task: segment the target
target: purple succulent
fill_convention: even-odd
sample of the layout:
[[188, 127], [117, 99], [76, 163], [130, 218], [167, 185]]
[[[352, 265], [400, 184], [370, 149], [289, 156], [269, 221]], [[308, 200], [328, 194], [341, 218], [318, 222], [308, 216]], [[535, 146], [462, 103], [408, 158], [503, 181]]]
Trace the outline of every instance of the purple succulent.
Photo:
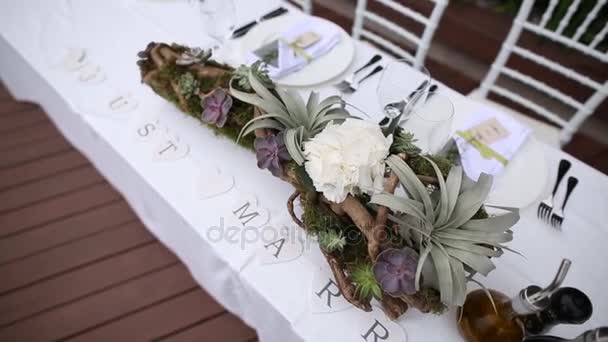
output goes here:
[[419, 255], [413, 248], [405, 247], [401, 249], [390, 248], [385, 250], [378, 255], [376, 262], [373, 267], [373, 272], [376, 279], [384, 291], [391, 296], [397, 296], [414, 294], [416, 292], [415, 279]]
[[269, 135], [265, 137], [257, 137], [254, 142], [254, 147], [256, 151], [257, 162], [258, 168], [270, 170], [273, 175], [279, 177], [283, 171], [281, 164], [281, 160], [290, 160], [291, 158], [284, 143], [283, 133], [281, 132], [276, 135]]
[[224, 89], [218, 88], [209, 93], [201, 97], [201, 104], [203, 111], [201, 117], [202, 121], [206, 123], [214, 124], [218, 127], [223, 127], [227, 119], [228, 113], [232, 106], [233, 101], [229, 94]]

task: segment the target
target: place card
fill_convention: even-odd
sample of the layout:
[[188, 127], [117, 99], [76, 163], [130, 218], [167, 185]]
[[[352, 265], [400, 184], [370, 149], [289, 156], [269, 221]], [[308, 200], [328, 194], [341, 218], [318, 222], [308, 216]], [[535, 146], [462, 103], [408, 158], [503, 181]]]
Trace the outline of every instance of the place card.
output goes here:
[[483, 144], [490, 145], [496, 142], [506, 138], [511, 134], [501, 123], [495, 116], [489, 119], [482, 122], [467, 130], [468, 133], [474, 138]]

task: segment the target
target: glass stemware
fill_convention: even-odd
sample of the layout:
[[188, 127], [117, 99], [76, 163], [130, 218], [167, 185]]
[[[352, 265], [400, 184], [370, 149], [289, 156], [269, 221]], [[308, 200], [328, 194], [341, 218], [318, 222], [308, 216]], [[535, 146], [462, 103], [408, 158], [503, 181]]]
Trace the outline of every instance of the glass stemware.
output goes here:
[[393, 119], [401, 115], [404, 121], [414, 110], [419, 101], [427, 91], [431, 82], [431, 77], [429, 71], [423, 66], [415, 67], [411, 61], [406, 59], [399, 59], [391, 62], [384, 68], [377, 89], [377, 94], [384, 116], [389, 119]]
[[447, 143], [451, 135], [452, 126], [452, 122], [454, 114], [454, 107], [451, 101], [446, 95], [435, 92], [429, 92], [426, 96], [422, 96], [409, 118], [400, 126], [406, 131], [413, 133], [415, 139], [417, 139], [416, 145], [421, 149], [423, 153], [435, 154], [440, 152]]
[[224, 56], [229, 54], [227, 42], [235, 28], [236, 22], [236, 9], [233, 0], [190, 0], [190, 4], [198, 8], [202, 25], [203, 32], [209, 36], [214, 41], [212, 47], [215, 56], [218, 56], [218, 51], [221, 49]]

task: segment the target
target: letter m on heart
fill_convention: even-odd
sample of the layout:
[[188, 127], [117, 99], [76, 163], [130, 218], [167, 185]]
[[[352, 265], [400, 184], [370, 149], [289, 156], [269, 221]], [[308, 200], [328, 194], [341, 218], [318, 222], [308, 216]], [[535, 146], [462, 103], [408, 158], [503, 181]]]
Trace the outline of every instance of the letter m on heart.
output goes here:
[[246, 225], [252, 220], [260, 215], [258, 211], [253, 211], [249, 212], [250, 204], [250, 202], [246, 202], [246, 203], [242, 205], [242, 206], [232, 212], [236, 215], [243, 225]]

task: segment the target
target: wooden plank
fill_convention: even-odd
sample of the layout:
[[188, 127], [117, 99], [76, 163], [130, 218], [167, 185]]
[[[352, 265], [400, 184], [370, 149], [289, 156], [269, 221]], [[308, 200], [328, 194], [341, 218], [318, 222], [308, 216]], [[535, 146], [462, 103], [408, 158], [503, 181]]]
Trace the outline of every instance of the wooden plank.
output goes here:
[[[0, 341], [26, 341], [30, 342], [55, 340], [77, 335], [82, 332], [105, 323], [124, 317], [197, 287], [184, 265], [178, 264], [146, 276], [96, 294], [70, 304], [65, 305], [9, 326], [0, 329]], [[156, 324], [150, 321], [148, 325]]]
[[46, 157], [23, 164], [17, 167], [0, 170], [0, 190], [19, 185], [30, 181], [34, 181], [41, 178], [53, 175], [65, 170], [71, 169], [89, 164], [88, 160], [76, 150], [68, 150], [68, 151]]
[[234, 342], [245, 342], [255, 339], [256, 335], [255, 331], [246, 325], [239, 319], [230, 313], [226, 313], [218, 317], [195, 326], [194, 327], [163, 339], [161, 341], [174, 342], [190, 342], [211, 341]]
[[51, 156], [56, 155], [62, 152], [73, 150], [72, 146], [61, 136], [56, 136], [51, 138], [19, 146], [10, 147], [9, 149], [1, 150], [0, 151], [2, 158], [0, 158], [0, 170], [13, 167], [16, 167], [32, 161]]
[[36, 142], [53, 137], [61, 137], [60, 133], [50, 121], [46, 120], [46, 121], [17, 130], [10, 133], [0, 135], [0, 150], [11, 149], [17, 146], [29, 143]]
[[12, 96], [6, 87], [0, 81], [0, 99], [12, 99]]
[[155, 239], [140, 222], [134, 222], [103, 231], [99, 234], [95, 234], [40, 254], [1, 266], [0, 272], [3, 276], [3, 280], [0, 284], [0, 295], [16, 289], [29, 285], [46, 278], [65, 272], [70, 271], [85, 265], [117, 254], [151, 242]]
[[146, 274], [162, 269], [178, 262], [177, 258], [169, 251], [159, 243], [153, 243], [131, 251], [60, 276], [34, 285], [4, 296], [0, 296], [0, 326], [11, 324], [40, 312], [45, 311], [66, 303], [71, 302], [135, 279]]
[[36, 109], [15, 113], [15, 115], [0, 116], [0, 132], [6, 133], [38, 123], [45, 121], [48, 121], [46, 114], [39, 109]]
[[38, 253], [74, 240], [88, 236], [108, 228], [136, 220], [135, 215], [125, 201], [119, 200], [96, 207], [84, 212], [47, 224], [36, 229], [27, 230], [23, 233], [0, 239], [0, 265], [5, 264], [11, 261]]
[[0, 239], [15, 233], [54, 221], [63, 219], [82, 212], [100, 205], [114, 201], [120, 198], [120, 195], [106, 183], [93, 186], [89, 188], [80, 190], [27, 207], [1, 215], [0, 216]]
[[13, 100], [2, 100], [0, 103], [0, 116], [4, 116], [13, 115], [19, 112], [40, 108], [36, 104], [25, 102], [17, 102]]
[[75, 169], [66, 171], [53, 176], [49, 177], [1, 192], [0, 193], [0, 212], [12, 210], [50, 198], [98, 183], [105, 182], [102, 176], [91, 166], [84, 166]]
[[77, 336], [69, 341], [133, 341], [150, 341], [160, 336], [165, 336], [189, 326], [224, 313], [225, 309], [200, 288], [194, 288], [189, 292], [145, 310]]

